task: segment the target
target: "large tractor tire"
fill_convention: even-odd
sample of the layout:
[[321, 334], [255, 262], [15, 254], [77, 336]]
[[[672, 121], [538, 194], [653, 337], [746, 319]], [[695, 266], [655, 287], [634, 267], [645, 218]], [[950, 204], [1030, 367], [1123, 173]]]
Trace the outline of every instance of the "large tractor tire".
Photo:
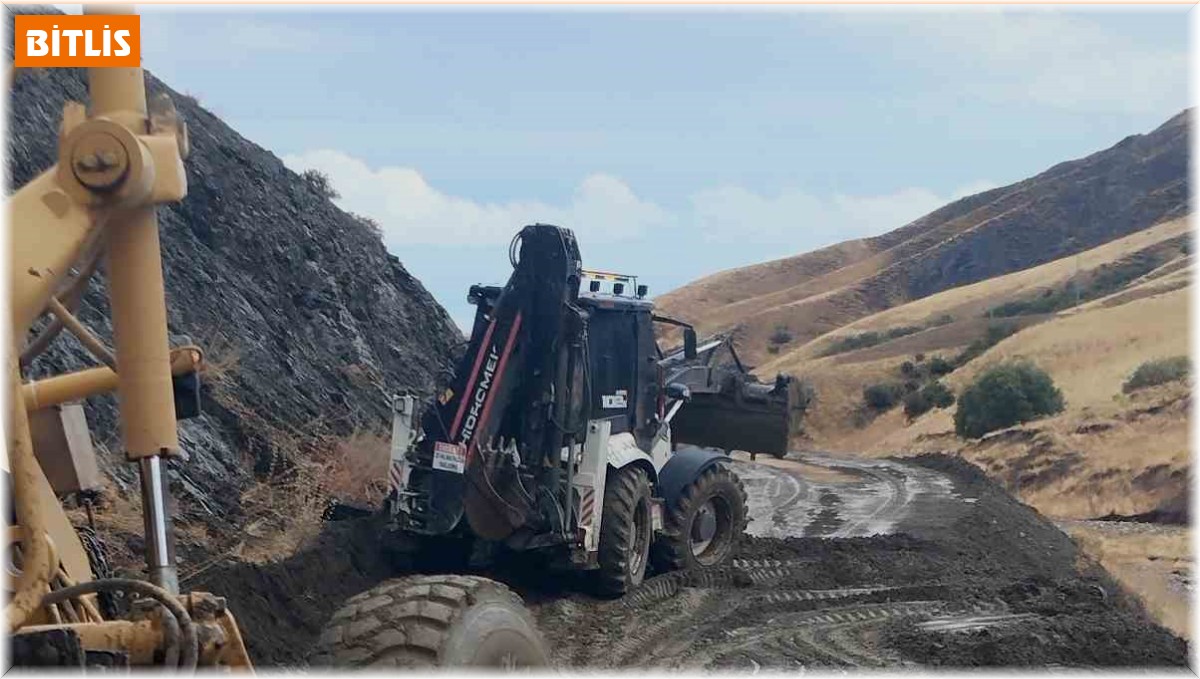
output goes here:
[[513, 669], [549, 666], [549, 656], [546, 645], [521, 599], [502, 584], [485, 578], [459, 575], [424, 575], [391, 580], [353, 597], [335, 613], [321, 636], [311, 665], [349, 668], [388, 668], [484, 667]]
[[747, 525], [747, 497], [742, 483], [736, 474], [718, 463], [708, 468], [684, 490], [673, 506], [668, 507], [664, 519], [666, 533], [654, 543], [651, 555], [657, 571], [713, 568], [724, 564], [732, 555]]
[[650, 544], [653, 538], [652, 511], [652, 491], [646, 471], [634, 465], [610, 471], [605, 485], [598, 555], [599, 570], [596, 574], [596, 586], [602, 596], [618, 597], [640, 584], [644, 578], [648, 560]]

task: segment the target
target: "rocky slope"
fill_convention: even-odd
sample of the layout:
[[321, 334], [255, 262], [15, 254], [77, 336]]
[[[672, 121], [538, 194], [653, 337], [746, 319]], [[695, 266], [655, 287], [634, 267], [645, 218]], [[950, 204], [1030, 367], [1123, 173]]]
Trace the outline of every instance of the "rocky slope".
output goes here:
[[[150, 92], [168, 92], [189, 125], [192, 152], [186, 164], [190, 191], [183, 203], [159, 210], [171, 332], [202, 345], [212, 369], [203, 389], [203, 416], [180, 423], [181, 440], [191, 460], [170, 466], [182, 523], [202, 522], [216, 545], [237, 532], [244, 522], [243, 491], [358, 431], [387, 431], [389, 395], [406, 388], [429, 394], [441, 370], [447, 369], [461, 335], [443, 309], [384, 245], [369, 223], [336, 208], [321, 192], [286, 167], [275, 155], [247, 140], [195, 102], [148, 75]], [[85, 73], [77, 69], [17, 70], [9, 107], [8, 164], [10, 191], [53, 163], [62, 104], [69, 100], [86, 101]], [[126, 489], [136, 492], [134, 469], [123, 461], [115, 419], [115, 400], [96, 398], [87, 406], [94, 437], [118, 495]], [[29, 378], [95, 364], [66, 332], [30, 367]], [[80, 316], [104, 338], [110, 336], [103, 272], [99, 273], [81, 305]]]
[[1148, 134], [1130, 136], [1112, 147], [1077, 160], [1061, 163], [1027, 180], [958, 200], [901, 228], [878, 237], [844, 243], [801, 255], [715, 274], [660, 297], [658, 301], [665, 311], [699, 323], [703, 329], [711, 331], [743, 326], [743, 353], [756, 363], [765, 358], [769, 336], [784, 327], [796, 346], [859, 318], [937, 292], [1045, 263], [1098, 245], [1188, 212], [1188, 158], [1189, 112], [1184, 111]]

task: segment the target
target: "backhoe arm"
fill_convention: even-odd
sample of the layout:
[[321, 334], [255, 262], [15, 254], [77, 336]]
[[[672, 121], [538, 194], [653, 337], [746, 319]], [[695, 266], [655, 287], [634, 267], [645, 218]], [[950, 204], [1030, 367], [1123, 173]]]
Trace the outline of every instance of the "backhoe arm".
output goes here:
[[444, 534], [454, 529], [465, 512], [475, 535], [499, 540], [528, 521], [534, 512], [532, 500], [524, 491], [517, 467], [556, 466], [566, 432], [579, 424], [580, 405], [586, 401], [582, 388], [584, 317], [576, 303], [581, 267], [579, 251], [571, 231], [554, 226], [537, 224], [525, 227], [514, 241], [510, 254], [515, 268], [505, 287], [472, 286], [470, 298], [477, 308], [472, 334], [451, 385], [426, 412], [420, 424], [425, 435], [410, 455], [411, 472], [406, 487], [409, 529], [426, 534]]

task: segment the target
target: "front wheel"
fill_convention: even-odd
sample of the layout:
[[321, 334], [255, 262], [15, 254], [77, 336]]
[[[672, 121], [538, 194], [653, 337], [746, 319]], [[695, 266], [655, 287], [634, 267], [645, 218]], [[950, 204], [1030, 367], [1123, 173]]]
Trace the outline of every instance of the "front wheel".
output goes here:
[[368, 667], [376, 669], [391, 667], [416, 668], [463, 667], [512, 669], [549, 666], [549, 655], [544, 641], [520, 598], [500, 583], [481, 577], [458, 575], [409, 576], [387, 582], [352, 598], [336, 612], [321, 637], [311, 665], [349, 668]]
[[598, 556], [599, 570], [596, 574], [597, 585], [602, 595], [617, 597], [638, 586], [644, 580], [650, 544], [653, 538], [651, 485], [644, 469], [631, 465], [609, 472], [604, 494]]
[[721, 565], [730, 558], [747, 524], [746, 495], [743, 485], [735, 473], [719, 464], [708, 468], [691, 484], [685, 488], [678, 501], [668, 508], [666, 519], [666, 533], [654, 543], [652, 554], [657, 570], [663, 571], [683, 569], [712, 568]]

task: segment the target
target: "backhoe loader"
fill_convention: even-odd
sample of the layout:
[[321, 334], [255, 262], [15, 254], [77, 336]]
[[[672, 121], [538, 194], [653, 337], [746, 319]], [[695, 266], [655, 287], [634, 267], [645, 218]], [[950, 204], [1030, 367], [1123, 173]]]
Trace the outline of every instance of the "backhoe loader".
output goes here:
[[[141, 67], [88, 69], [90, 106], [71, 102], [64, 107], [56, 164], [16, 191], [8, 200], [10, 336], [5, 427], [8, 490], [6, 611], [10, 666], [108, 667], [145, 666], [187, 669], [214, 666], [249, 668], [250, 661], [238, 627], [222, 599], [203, 592], [179, 592], [174, 555], [166, 472], [167, 459], [182, 458], [175, 418], [194, 414], [199, 402], [195, 379], [203, 356], [195, 346], [169, 347], [156, 206], [182, 200], [187, 190], [183, 161], [188, 154], [187, 130], [167, 97], [148, 101]], [[78, 400], [115, 390], [118, 395], [121, 435], [126, 458], [139, 467], [148, 581], [120, 578], [94, 578], [87, 554], [58, 497], [96, 486], [98, 470]], [[21, 368], [45, 349], [64, 328], [96, 357], [97, 367], [26, 382]], [[73, 314], [90, 278], [99, 265], [105, 267], [114, 336], [110, 349]], [[132, 599], [127, 613], [116, 618], [97, 596], [118, 591]], [[89, 14], [132, 14], [130, 8], [85, 6]], [[37, 320], [48, 313], [53, 319], [40, 325]]]
[[[799, 382], [783, 374], [767, 385], [759, 383], [741, 365], [728, 336], [699, 345], [693, 326], [655, 313], [646, 288], [633, 276], [583, 269], [577, 241], [568, 228], [536, 223], [521, 229], [509, 248], [513, 272], [505, 287], [474, 285], [467, 296], [477, 309], [470, 340], [451, 383], [421, 410], [410, 393], [395, 397], [388, 495], [384, 503], [381, 542], [410, 553], [409, 567], [423, 568], [421, 557], [458, 552], [474, 555], [536, 553], [550, 569], [589, 571], [596, 591], [615, 598], [640, 585], [651, 565], [658, 571], [719, 568], [730, 559], [747, 522], [746, 492], [728, 462], [730, 449], [783, 455], [805, 406]], [[388, 582], [360, 595], [335, 614], [320, 642], [316, 661], [351, 665], [381, 662], [410, 666], [454, 658], [481, 633], [446, 624], [453, 610], [464, 607], [473, 590], [504, 593], [503, 586], [474, 575], [447, 575]], [[526, 664], [547, 654], [528, 617], [511, 607], [495, 613], [491, 653], [505, 663]], [[655, 340], [656, 325], [682, 326], [683, 347], [662, 352]], [[461, 569], [475, 569], [481, 562], [471, 558]]]

